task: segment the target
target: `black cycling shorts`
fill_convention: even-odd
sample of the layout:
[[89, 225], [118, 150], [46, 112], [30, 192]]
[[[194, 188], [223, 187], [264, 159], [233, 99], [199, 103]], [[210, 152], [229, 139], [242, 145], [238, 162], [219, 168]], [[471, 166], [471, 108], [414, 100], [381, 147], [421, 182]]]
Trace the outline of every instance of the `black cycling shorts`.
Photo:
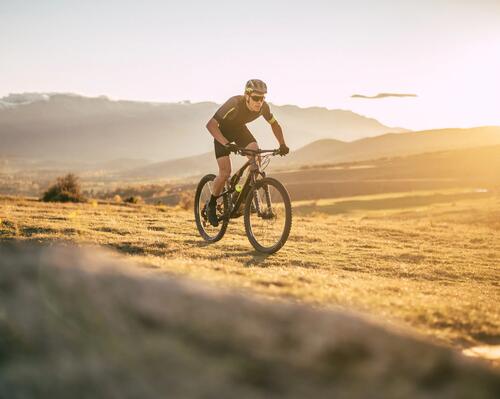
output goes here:
[[[229, 142], [233, 142], [237, 145], [241, 147], [245, 147], [249, 144], [257, 141], [252, 134], [246, 126], [242, 124], [242, 126], [234, 128], [233, 127], [229, 128], [221, 129], [223, 135]], [[216, 158], [230, 155], [230, 151], [225, 148], [225, 146], [220, 143], [214, 138], [214, 145]]]

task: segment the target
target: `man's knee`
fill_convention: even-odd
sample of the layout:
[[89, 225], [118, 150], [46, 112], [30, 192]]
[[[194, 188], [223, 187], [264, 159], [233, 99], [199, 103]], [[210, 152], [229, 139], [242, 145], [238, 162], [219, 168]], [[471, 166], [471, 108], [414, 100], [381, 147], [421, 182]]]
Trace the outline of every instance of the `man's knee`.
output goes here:
[[226, 157], [222, 157], [217, 160], [218, 162], [219, 171], [218, 176], [220, 178], [228, 179], [230, 177], [231, 173], [231, 162], [229, 157], [228, 156]]
[[228, 180], [231, 175], [231, 171], [226, 170], [222, 171], [220, 169], [219, 174], [219, 178], [223, 179], [224, 180]]

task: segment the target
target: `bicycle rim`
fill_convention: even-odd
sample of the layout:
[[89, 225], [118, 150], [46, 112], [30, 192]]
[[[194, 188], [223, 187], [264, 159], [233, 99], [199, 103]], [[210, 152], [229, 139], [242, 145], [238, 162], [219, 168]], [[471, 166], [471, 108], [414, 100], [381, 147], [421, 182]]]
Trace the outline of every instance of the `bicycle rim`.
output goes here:
[[257, 182], [247, 198], [245, 208], [245, 227], [248, 238], [254, 248], [261, 252], [268, 253], [273, 253], [277, 251], [285, 244], [290, 232], [292, 215], [290, 199], [288, 193], [283, 185], [277, 180], [270, 178], [266, 178]]
[[[215, 177], [214, 175], [206, 175], [199, 183], [196, 194], [194, 208], [196, 224], [200, 234], [207, 242], [214, 242], [220, 240], [226, 231], [227, 225], [227, 220], [221, 219], [217, 227], [212, 226], [208, 220], [208, 217], [206, 207], [212, 193], [211, 186]], [[217, 216], [222, 219], [226, 209], [226, 199], [222, 197], [217, 200]]]

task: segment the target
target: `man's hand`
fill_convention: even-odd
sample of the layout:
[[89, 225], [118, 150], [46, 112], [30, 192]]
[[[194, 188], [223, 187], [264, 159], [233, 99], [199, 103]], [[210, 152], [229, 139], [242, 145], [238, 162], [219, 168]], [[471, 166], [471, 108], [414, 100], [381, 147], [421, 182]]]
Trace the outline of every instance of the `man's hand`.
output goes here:
[[289, 152], [289, 147], [286, 146], [286, 144], [281, 144], [279, 148], [279, 155], [282, 156], [287, 155]]
[[228, 151], [232, 152], [237, 153], [238, 149], [239, 151], [239, 146], [233, 143], [228, 143], [224, 145], [226, 146], [225, 147]]

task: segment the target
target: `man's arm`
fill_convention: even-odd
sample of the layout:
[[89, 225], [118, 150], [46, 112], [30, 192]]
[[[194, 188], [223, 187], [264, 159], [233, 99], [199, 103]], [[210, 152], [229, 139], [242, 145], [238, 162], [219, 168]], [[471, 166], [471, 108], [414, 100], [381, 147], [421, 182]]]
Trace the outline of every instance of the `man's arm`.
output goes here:
[[225, 145], [229, 143], [229, 141], [225, 138], [220, 130], [218, 121], [214, 118], [211, 118], [207, 124], [206, 127], [210, 133], [217, 141], [223, 145]]
[[279, 155], [283, 156], [289, 153], [289, 149], [287, 145], [285, 143], [284, 137], [281, 126], [278, 123], [273, 116], [271, 123], [272, 130], [280, 145], [279, 148]]
[[285, 143], [285, 142], [281, 126], [279, 124], [276, 120], [275, 122], [271, 124], [272, 129], [273, 133], [277, 139], [280, 145], [284, 145]]
[[281, 147], [282, 146], [286, 146], [281, 126], [279, 124], [276, 120], [273, 114], [271, 113], [269, 105], [266, 101], [263, 105], [262, 114], [265, 120], [271, 125], [273, 133], [277, 139]]

